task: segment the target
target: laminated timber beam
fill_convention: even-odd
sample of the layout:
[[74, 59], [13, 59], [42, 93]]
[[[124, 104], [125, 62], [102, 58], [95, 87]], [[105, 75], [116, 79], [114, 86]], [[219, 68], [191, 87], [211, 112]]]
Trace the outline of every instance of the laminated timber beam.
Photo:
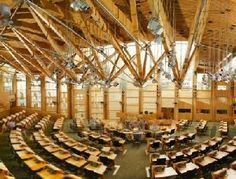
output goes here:
[[8, 52], [12, 51], [10, 52], [14, 53], [15, 56], [20, 57], [18, 58], [22, 60], [19, 61], [23, 62], [23, 65], [29, 64], [30, 66], [30, 68], [26, 67], [30, 72], [31, 70], [29, 69], [35, 69], [40, 72], [42, 72], [40, 68], [31, 60], [28, 58], [26, 58], [17, 51], [12, 47], [8, 44], [6, 43], [3, 44], [6, 49], [6, 46], [8, 50], [9, 48]]
[[[23, 67], [19, 65], [14, 59], [7, 55], [11, 55], [9, 54], [8, 54], [4, 53], [6, 54], [2, 53], [0, 55], [0, 59], [4, 60], [4, 61], [10, 65], [18, 71], [23, 72], [25, 74], [29, 76], [30, 75], [27, 71], [26, 72], [24, 68], [21, 68]], [[12, 62], [14, 61], [17, 63]]]
[[[41, 14], [44, 12], [40, 12], [39, 13], [40, 9], [38, 10], [34, 7], [34, 4], [30, 3], [29, 6], [30, 11], [31, 11], [35, 18], [39, 23], [39, 19], [36, 19], [39, 17], [51, 30], [55, 33], [70, 47], [75, 51], [75, 53], [79, 55], [82, 60], [86, 63], [90, 64], [94, 69], [100, 78], [102, 78], [102, 74], [100, 72], [88, 58], [89, 57], [85, 56], [81, 50], [75, 46], [75, 44], [69, 39], [68, 38], [65, 34], [67, 32], [63, 32], [61, 28], [60, 30], [55, 23], [49, 18]], [[72, 71], [64, 68], [64, 71], [72, 73]], [[78, 80], [77, 79], [74, 73], [72, 74], [74, 74], [72, 79]]]
[[[98, 11], [96, 5], [94, 4], [94, 0], [88, 0], [87, 2], [90, 6], [92, 8], [91, 11], [91, 16], [95, 22], [103, 31], [107, 32], [110, 38], [109, 37], [109, 42], [111, 43], [118, 53], [120, 57], [128, 68], [131, 73], [134, 77], [135, 79], [139, 79], [140, 78], [137, 72], [133, 66], [130, 59], [126, 54], [121, 45], [119, 42], [119, 40], [115, 37], [110, 28], [105, 21]], [[95, 0], [96, 2], [100, 4], [102, 2]], [[108, 3], [107, 1], [106, 3]]]
[[[127, 15], [122, 12], [115, 4], [112, 0], [92, 0], [94, 1], [102, 7], [104, 11], [106, 11], [114, 20], [118, 22], [118, 23], [128, 34], [133, 40], [137, 42], [138, 40], [134, 33], [133, 32], [133, 26], [132, 22], [127, 16]], [[139, 35], [139, 39], [144, 40], [145, 40], [144, 36], [141, 32]]]
[[[164, 28], [163, 39], [163, 43], [164, 49], [167, 55], [168, 54], [171, 52], [171, 44], [173, 44], [175, 42], [174, 39], [172, 32], [173, 30], [165, 12], [163, 4], [163, 0], [149, 0], [150, 8], [151, 6], [154, 15], [157, 16], [159, 13], [159, 19], [161, 24]], [[176, 56], [174, 57], [175, 61], [175, 65], [176, 64], [174, 68], [172, 68], [172, 71], [174, 76], [177, 81], [179, 81], [180, 75], [179, 67], [178, 66], [178, 62]]]
[[199, 0], [199, 2], [195, 15], [191, 28], [189, 35], [187, 48], [183, 65], [183, 69], [181, 70], [180, 81], [181, 84], [185, 77], [190, 65], [197, 48], [198, 48], [198, 45], [201, 41], [205, 27], [209, 9], [210, 3], [211, 0]]
[[[114, 81], [123, 71], [124, 73], [124, 71], [127, 67], [127, 65], [125, 64], [120, 68], [119, 69], [110, 79], [110, 82]], [[131, 62], [134, 61], [134, 60], [136, 56], [137, 55], [133, 55], [130, 59]]]
[[[80, 20], [81, 24], [80, 22], [80, 28], [82, 31], [85, 37], [93, 47], [95, 46], [93, 37], [90, 34], [90, 32], [88, 28], [86, 22], [88, 22], [84, 19], [87, 19], [84, 14], [80, 13], [79, 12], [75, 18], [75, 14], [72, 12], [71, 14], [73, 19], [74, 19], [75, 21], [76, 17]], [[91, 48], [92, 53], [94, 57], [95, 61], [97, 65], [102, 78], [103, 80], [105, 77], [103, 67], [100, 61], [99, 62], [98, 53], [94, 48]]]
[[158, 58], [149, 72], [146, 76], [144, 80], [144, 82], [148, 81], [149, 79], [154, 73], [157, 68], [158, 64], [163, 60], [166, 55], [166, 54], [164, 51], [163, 54]]
[[[47, 38], [54, 49], [58, 54], [63, 55], [62, 52], [63, 51], [61, 47], [57, 44], [50, 34], [49, 32], [41, 21], [37, 15], [39, 14], [34, 10], [30, 8], [32, 7], [29, 7], [29, 9], [36, 22], [37, 22], [39, 26], [42, 30], [42, 31]], [[51, 62], [55, 65], [60, 69], [66, 73], [69, 77], [76, 81], [77, 80], [76, 75], [76, 74], [72, 72], [73, 71], [67, 69], [62, 65], [58, 62], [56, 62], [53, 60], [48, 55], [46, 56], [50, 61]], [[48, 24], [50, 28], [51, 27], [50, 23], [49, 23], [44, 19], [47, 23], [47, 26]], [[43, 53], [44, 55], [46, 54], [44, 53]], [[42, 52], [41, 49], [40, 51]]]
[[[33, 78], [33, 75], [29, 68], [23, 64], [22, 63], [11, 50], [13, 49], [10, 49], [8, 45], [4, 42], [1, 42], [4, 47], [12, 57], [19, 65], [21, 70], [22, 71], [28, 76], [31, 78]], [[9, 63], [9, 60], [8, 61]]]
[[[51, 75], [51, 73], [47, 68], [44, 63], [45, 62], [42, 62], [36, 53], [35, 54], [26, 42], [25, 43], [25, 38], [19, 31], [14, 28], [12, 28], [12, 30], [18, 38], [28, 51], [32, 57], [34, 57], [33, 61], [31, 57], [31, 62], [36, 66], [38, 70], [42, 72], [44, 75], [49, 76]], [[34, 61], [35, 59], [35, 63]]]
[[[132, 32], [137, 40], [139, 39], [139, 33], [140, 35], [139, 26], [137, 12], [137, 7], [136, 0], [129, 0], [130, 2], [131, 19], [132, 31]], [[141, 51], [140, 46], [137, 41], [135, 44], [136, 48], [136, 62], [139, 75], [141, 81], [142, 80], [143, 80], [144, 75], [143, 74], [144, 72], [143, 71], [141, 59]]]

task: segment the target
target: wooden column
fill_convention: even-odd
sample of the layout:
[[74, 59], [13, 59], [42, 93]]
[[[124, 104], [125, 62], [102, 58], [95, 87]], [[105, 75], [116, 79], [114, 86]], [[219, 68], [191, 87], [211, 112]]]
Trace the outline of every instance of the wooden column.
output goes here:
[[192, 94], [192, 120], [196, 119], [196, 115], [197, 109], [196, 110], [197, 105], [196, 107], [197, 101], [197, 73], [195, 70], [193, 73], [193, 84], [192, 91], [193, 89]]
[[177, 120], [178, 120], [178, 116], [179, 110], [178, 110], [179, 96], [179, 86], [178, 88], [175, 84], [175, 91], [174, 106], [174, 119]]
[[215, 92], [217, 84], [215, 81], [212, 81], [211, 90], [211, 120], [217, 120], [216, 117], [215, 100], [216, 102], [215, 96], [216, 98], [215, 93]]
[[230, 119], [233, 119], [234, 112], [234, 108], [233, 104], [234, 100], [233, 101], [234, 95], [234, 82], [232, 82], [234, 81], [230, 82], [229, 87], [230, 87], [229, 91], [230, 89], [230, 93], [228, 97], [229, 105], [229, 113]]
[[42, 111], [46, 111], [46, 85], [45, 76], [41, 76], [41, 109]]
[[10, 107], [15, 107], [17, 104], [17, 85], [16, 74], [14, 74], [12, 81], [12, 89], [13, 93], [15, 96], [15, 102], [12, 103]]
[[57, 104], [56, 112], [57, 114], [61, 114], [61, 79], [57, 79], [57, 100], [56, 104]]
[[32, 107], [31, 102], [31, 80], [27, 75], [26, 77], [26, 106], [27, 108], [31, 108]]
[[143, 108], [143, 102], [144, 94], [143, 96], [144, 91], [143, 93], [143, 88], [141, 88], [143, 87], [139, 88], [139, 113], [142, 113], [140, 112], [144, 113]]
[[158, 72], [157, 74], [157, 78], [156, 76], [157, 80], [156, 97], [156, 117], [158, 120], [161, 116], [162, 118], [161, 114], [161, 110], [162, 102], [161, 93], [160, 78], [160, 72]]
[[86, 100], [85, 98], [86, 102], [85, 101], [86, 109], [86, 113], [85, 111], [86, 115], [86, 119], [87, 117], [88, 121], [91, 117], [91, 108], [90, 110], [91, 102], [90, 93], [90, 89], [89, 87], [86, 91]]
[[104, 120], [110, 119], [109, 118], [109, 89], [108, 88], [104, 88], [104, 99], [103, 108]]
[[195, 53], [193, 58], [194, 62], [193, 74], [193, 78], [192, 81], [193, 79], [192, 94], [192, 120], [196, 119], [197, 111], [197, 104], [196, 106], [197, 102], [197, 68], [199, 64], [199, 51], [198, 49]]
[[68, 93], [67, 97], [68, 109], [68, 118], [74, 118], [74, 91], [73, 87], [75, 87], [71, 84], [69, 84], [67, 85]]
[[[122, 95], [121, 93], [122, 97], [121, 101], [122, 99], [121, 104], [121, 110], [122, 114], [123, 114], [127, 112], [127, 106], [126, 95], [126, 91], [124, 90], [122, 90]], [[122, 120], [122, 117], [121, 118]]]

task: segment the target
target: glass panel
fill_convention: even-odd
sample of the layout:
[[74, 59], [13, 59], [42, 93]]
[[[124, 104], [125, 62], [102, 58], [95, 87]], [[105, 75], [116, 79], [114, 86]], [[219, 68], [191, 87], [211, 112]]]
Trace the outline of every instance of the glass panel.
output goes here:
[[121, 112], [121, 105], [122, 97], [122, 93], [121, 89], [113, 87], [109, 88], [109, 95], [108, 93], [109, 97], [109, 120], [116, 120], [120, 118], [118, 116], [117, 118], [117, 113], [120, 112]]
[[85, 118], [86, 104], [86, 89], [82, 89], [82, 86], [80, 85], [74, 85], [74, 104], [75, 118], [80, 118], [84, 119]]
[[103, 99], [104, 97], [103, 92], [104, 90], [98, 86], [95, 86], [91, 88], [91, 94], [90, 92], [91, 100], [91, 116], [94, 118], [102, 119], [104, 118], [103, 115]]
[[24, 74], [18, 73], [17, 74], [17, 106], [26, 106], [26, 76]]
[[68, 93], [67, 84], [61, 84], [61, 97], [60, 106], [61, 114], [65, 115], [67, 118], [68, 114], [68, 95], [67, 97]]
[[32, 80], [31, 85], [31, 102], [32, 102], [31, 106], [34, 108], [40, 108], [41, 106], [41, 80], [39, 79], [35, 80]]
[[47, 77], [46, 78], [46, 110], [52, 112], [56, 112], [57, 106], [57, 86], [56, 82], [51, 79]]

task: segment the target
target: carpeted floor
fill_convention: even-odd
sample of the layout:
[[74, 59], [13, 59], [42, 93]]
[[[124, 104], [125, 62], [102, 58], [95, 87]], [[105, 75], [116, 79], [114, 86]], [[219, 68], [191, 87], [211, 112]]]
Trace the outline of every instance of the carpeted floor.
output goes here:
[[[143, 179], [147, 178], [147, 173], [145, 168], [149, 166], [148, 157], [145, 153], [146, 143], [136, 144], [130, 143], [125, 145], [126, 150], [128, 151], [124, 154], [119, 152], [116, 161], [116, 166], [120, 166], [115, 175], [112, 175], [118, 167], [115, 168], [106, 172], [104, 178], [107, 179]], [[13, 152], [9, 139], [9, 132], [4, 134], [0, 135], [0, 158], [17, 179], [26, 179], [31, 178], [31, 175], [22, 164], [22, 162], [18, 161], [16, 156]], [[68, 167], [57, 161], [36, 144], [31, 135], [33, 131], [29, 130], [25, 138], [26, 141], [31, 148], [44, 159], [52, 163], [58, 167], [64, 170], [69, 172], [76, 173], [75, 171], [71, 171]], [[219, 136], [218, 129], [219, 123], [213, 122], [208, 122], [208, 129], [203, 135], [197, 136], [193, 144], [200, 143], [210, 138], [210, 137]], [[77, 133], [70, 129], [70, 125], [73, 120], [67, 120], [64, 125], [63, 130], [69, 136], [76, 139], [81, 141], [82, 139], [78, 137]], [[182, 133], [193, 132], [197, 123], [193, 122], [191, 126], [185, 130], [176, 132], [176, 135], [181, 135]], [[223, 141], [226, 142], [231, 138], [236, 135], [236, 126], [230, 126], [228, 138]], [[217, 168], [228, 167], [230, 163], [236, 159], [236, 158], [229, 158], [228, 162], [219, 166], [216, 166]], [[51, 136], [52, 128], [52, 124], [46, 132], [47, 136]], [[210, 173], [205, 173], [203, 178], [210, 178]], [[181, 148], [176, 148], [176, 150], [181, 150]], [[164, 150], [159, 152], [164, 153]]]

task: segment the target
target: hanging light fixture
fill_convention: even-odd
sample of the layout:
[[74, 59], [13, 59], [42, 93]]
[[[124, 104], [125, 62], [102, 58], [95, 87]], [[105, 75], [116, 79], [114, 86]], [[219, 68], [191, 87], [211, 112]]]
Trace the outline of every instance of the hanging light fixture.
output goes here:
[[10, 7], [6, 4], [2, 3], [0, 3], [0, 27], [3, 26], [4, 26], [8, 25], [10, 21], [11, 13]]
[[158, 37], [159, 36], [161, 36], [164, 30], [161, 24], [160, 23], [159, 19], [156, 17], [152, 17], [149, 21], [147, 27], [151, 32], [152, 34]]
[[70, 7], [76, 11], [87, 11], [90, 7], [85, 0], [75, 0], [75, 1], [71, 3]]

